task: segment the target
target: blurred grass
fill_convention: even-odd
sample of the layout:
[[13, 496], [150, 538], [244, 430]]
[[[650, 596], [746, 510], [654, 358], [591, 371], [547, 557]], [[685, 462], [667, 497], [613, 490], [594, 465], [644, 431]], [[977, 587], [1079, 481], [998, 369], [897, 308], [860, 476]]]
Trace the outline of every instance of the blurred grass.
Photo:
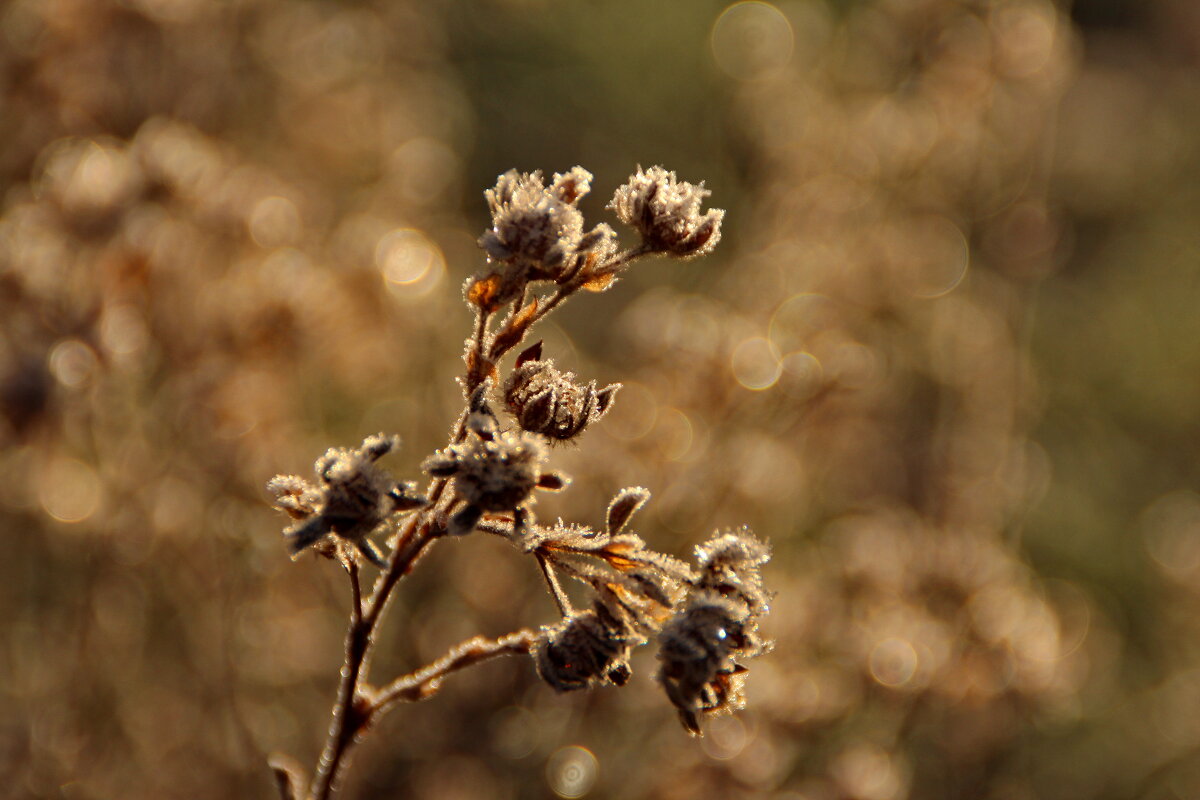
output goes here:
[[[561, 171], [579, 162], [596, 175], [589, 220], [635, 165], [660, 163], [708, 186], [728, 215], [722, 247], [699, 263], [648, 263], [610, 292], [579, 300], [544, 332], [549, 353], [583, 376], [627, 383], [609, 419], [555, 459], [576, 481], [567, 494], [540, 502], [540, 514], [598, 522], [614, 489], [640, 483], [655, 492], [639, 532], [656, 547], [683, 555], [714, 528], [748, 523], [774, 543], [775, 653], [752, 666], [748, 710], [695, 743], [680, 732], [643, 655], [626, 689], [555, 697], [524, 663], [496, 663], [456, 676], [435, 700], [396, 712], [360, 749], [346, 787], [347, 797], [552, 797], [546, 766], [564, 745], [584, 746], [599, 759], [595, 797], [930, 798], [1188, 798], [1200, 795], [1200, 731], [1198, 404], [1200, 18], [1191, 2], [853, 2], [725, 3], [367, 2], [136, 0], [0, 2], [0, 523], [7, 549], [1, 565], [0, 777], [10, 797], [269, 797], [268, 751], [315, 757], [332, 699], [346, 599], [340, 576], [324, 561], [288, 561], [261, 486], [275, 472], [304, 473], [323, 450], [384, 429], [406, 440], [388, 467], [408, 478], [453, 420], [459, 351], [469, 320], [458, 286], [482, 262], [473, 241], [487, 221], [481, 191], [508, 167]], [[399, 594], [375, 668], [380, 677], [429, 661], [461, 637], [553, 621], [535, 571], [514, 551], [473, 539], [439, 546]]]

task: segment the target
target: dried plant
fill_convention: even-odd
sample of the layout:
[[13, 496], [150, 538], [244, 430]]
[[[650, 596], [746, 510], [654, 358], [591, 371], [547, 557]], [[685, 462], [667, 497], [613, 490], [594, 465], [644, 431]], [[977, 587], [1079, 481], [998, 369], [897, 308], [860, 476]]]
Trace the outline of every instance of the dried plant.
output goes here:
[[[638, 245], [621, 251], [614, 231], [604, 223], [586, 231], [577, 203], [588, 192], [592, 176], [579, 166], [545, 184], [541, 173], [506, 172], [486, 194], [494, 225], [478, 240], [489, 266], [466, 282], [464, 296], [475, 317], [474, 333], [466, 342], [462, 409], [446, 447], [425, 458], [420, 467], [432, 480], [423, 495], [413, 482], [396, 482], [376, 462], [399, 445], [398, 437], [381, 434], [367, 438], [358, 449], [333, 448], [315, 462], [316, 484], [295, 476], [278, 476], [268, 483], [277, 507], [295, 521], [283, 532], [293, 558], [310, 550], [341, 564], [350, 579], [351, 603], [344, 662], [327, 742], [308, 787], [298, 767], [284, 755], [270, 760], [282, 798], [321, 800], [332, 795], [353, 744], [391, 707], [431, 697], [449, 674], [500, 655], [530, 654], [539, 677], [559, 692], [628, 682], [631, 650], [654, 639], [660, 645], [658, 679], [689, 733], [701, 735], [700, 716], [741, 708], [745, 661], [767, 649], [756, 629], [769, 604], [759, 571], [770, 557], [769, 548], [746, 529], [717, 535], [696, 549], [696, 567], [654, 550], [626, 526], [651, 493], [640, 486], [622, 489], [609, 505], [603, 530], [562, 522], [539, 524], [533, 510], [537, 490], [564, 490], [570, 479], [549, 469], [550, 443], [574, 440], [608, 411], [620, 386], [579, 385], [543, 356], [541, 341], [523, 350], [505, 377], [501, 360], [529, 337], [533, 328], [578, 291], [605, 291], [640, 258], [656, 254], [685, 259], [709, 253], [719, 240], [722, 210], [699, 210], [709, 192], [659, 167], [639, 171], [617, 190], [609, 207], [641, 236]], [[477, 532], [502, 537], [535, 560], [562, 616], [558, 622], [492, 639], [473, 637], [428, 666], [379, 686], [368, 681], [369, 659], [387, 604], [398, 584], [437, 539]], [[580, 582], [590, 591], [591, 607], [577, 611], [560, 581], [563, 576]], [[363, 561], [382, 569], [371, 591], [363, 593]], [[392, 552], [385, 557], [372, 536], [385, 532]], [[493, 400], [501, 400], [508, 417], [496, 412]]]

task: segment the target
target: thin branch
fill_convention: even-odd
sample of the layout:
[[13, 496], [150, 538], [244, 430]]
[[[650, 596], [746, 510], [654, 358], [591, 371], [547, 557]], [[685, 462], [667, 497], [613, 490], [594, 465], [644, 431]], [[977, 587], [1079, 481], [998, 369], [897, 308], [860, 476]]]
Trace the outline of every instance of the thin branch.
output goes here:
[[347, 561], [346, 566], [351, 586], [352, 599], [351, 614], [351, 621], [352, 625], [360, 625], [363, 617], [363, 601], [359, 573], [359, 567], [356, 559], [352, 557]]
[[[310, 792], [311, 800], [326, 800], [330, 797], [348, 751], [372, 713], [358, 706], [360, 679], [365, 681], [369, 651], [374, 638], [374, 632], [395, 586], [436, 538], [431, 524], [439, 512], [447, 483], [444, 478], [433, 481], [429, 492], [430, 504], [408, 518], [400, 532], [386, 569], [376, 582], [370, 597], [364, 605], [356, 562], [348, 565], [352, 591], [351, 619], [346, 638], [346, 655], [327, 741], [312, 781]], [[472, 342], [472, 358], [476, 364], [483, 358], [490, 314], [482, 311], [477, 314], [477, 323]], [[451, 443], [460, 442], [465, 437], [468, 409], [463, 410]], [[466, 382], [470, 392], [471, 370], [467, 371]]]
[[[539, 299], [539, 306], [525, 327], [526, 332], [543, 319], [565, 300], [577, 292], [587, 281], [599, 276], [617, 274], [632, 262], [654, 251], [643, 243], [637, 247], [622, 251], [600, 266], [586, 272], [581, 269], [572, 275], [552, 293]], [[520, 338], [506, 344], [495, 343], [491, 356], [496, 362], [523, 341], [525, 337], [523, 333]], [[515, 319], [517, 314], [524, 306], [528, 289], [524, 287], [508, 319]]]
[[536, 558], [546, 583], [555, 599], [560, 611], [564, 617], [570, 616], [575, 613], [572, 603], [561, 585], [550, 563], [541, 554], [536, 554]]
[[371, 637], [371, 626], [365, 623], [359, 614], [353, 612], [346, 636], [346, 654], [328, 738], [315, 772], [310, 789], [310, 797], [314, 800], [327, 800], [332, 791], [339, 772], [344, 763], [344, 756], [366, 720], [355, 705], [359, 677], [364, 668]]
[[432, 541], [436, 538], [430, 534], [431, 522], [434, 507], [432, 505], [411, 517], [406, 523], [396, 544], [387, 569], [378, 581], [364, 612], [364, 623], [372, 632], [377, 623], [395, 585], [408, 571]]
[[538, 635], [530, 629], [521, 629], [495, 640], [477, 636], [462, 642], [436, 661], [414, 672], [396, 679], [380, 690], [371, 711], [372, 717], [382, 713], [390, 706], [400, 702], [414, 702], [426, 699], [436, 693], [447, 676], [460, 670], [500, 656], [529, 654]]

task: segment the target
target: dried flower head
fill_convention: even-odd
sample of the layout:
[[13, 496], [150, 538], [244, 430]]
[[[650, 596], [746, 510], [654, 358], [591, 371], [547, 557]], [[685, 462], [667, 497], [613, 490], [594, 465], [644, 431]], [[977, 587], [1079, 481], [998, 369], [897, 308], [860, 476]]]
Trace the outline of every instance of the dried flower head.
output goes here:
[[631, 649], [644, 641], [622, 618], [602, 603], [598, 602], [591, 609], [568, 616], [555, 626], [543, 627], [533, 651], [536, 669], [540, 677], [557, 691], [562, 692], [586, 688], [601, 684], [624, 685], [631, 674], [629, 660]]
[[658, 676], [670, 700], [678, 709], [685, 728], [693, 734], [700, 734], [698, 714], [714, 713], [741, 708], [741, 686], [747, 669], [735, 659], [746, 659], [760, 654], [767, 648], [757, 635], [759, 619], [768, 612], [769, 598], [762, 584], [761, 568], [770, 558], [769, 547], [744, 529], [720, 533], [696, 548], [698, 570], [688, 582], [692, 588], [685, 606], [663, 628], [659, 637], [661, 666]]
[[672, 703], [678, 710], [685, 728], [694, 735], [700, 735], [699, 714], [727, 712], [741, 708], [744, 703], [741, 689], [746, 669], [734, 659], [756, 656], [764, 647], [755, 634], [756, 622], [745, 605], [710, 591], [698, 591], [691, 598], [685, 608], [665, 625], [659, 637], [661, 664], [658, 677]]
[[373, 564], [384, 566], [383, 556], [367, 536], [383, 525], [393, 514], [418, 508], [427, 501], [416, 493], [414, 484], [394, 482], [375, 462], [400, 444], [398, 437], [380, 434], [366, 438], [358, 449], [332, 448], [315, 462], [316, 485], [294, 475], [278, 475], [267, 484], [268, 491], [275, 495], [275, 506], [297, 521], [283, 532], [294, 557], [304, 549], [328, 541], [327, 536], [331, 535], [352, 545]]
[[656, 166], [644, 171], [640, 167], [627, 183], [617, 189], [608, 207], [614, 210], [620, 220], [637, 230], [642, 235], [644, 246], [654, 251], [678, 257], [694, 257], [710, 253], [720, 239], [724, 209], [711, 209], [701, 215], [700, 204], [711, 192], [698, 185], [677, 181], [675, 173]]
[[714, 591], [725, 597], [735, 599], [745, 603], [751, 612], [764, 615], [768, 609], [769, 598], [763, 586], [761, 568], [770, 558], [770, 548], [754, 536], [747, 527], [717, 535], [695, 548], [699, 569], [694, 584], [701, 589]]
[[473, 412], [467, 422], [471, 437], [461, 443], [451, 446], [428, 457], [421, 467], [435, 477], [454, 477], [454, 489], [466, 504], [452, 519], [449, 532], [462, 535], [473, 530], [485, 512], [516, 512], [521, 525], [534, 488], [557, 490], [565, 487], [567, 480], [562, 474], [544, 472], [546, 448], [538, 438], [526, 433], [500, 432], [494, 416], [487, 410]]
[[504, 392], [505, 405], [523, 430], [539, 434], [555, 440], [566, 441], [578, 436], [588, 425], [602, 417], [609, 409], [620, 384], [612, 384], [598, 390], [594, 381], [585, 386], [576, 385], [573, 373], [561, 373], [554, 366], [553, 361], [541, 359], [541, 341], [519, 355], [516, 367], [506, 381]]
[[607, 225], [601, 225], [588, 232], [584, 232], [584, 220], [576, 204], [590, 189], [591, 174], [577, 165], [565, 174], [555, 174], [551, 186], [545, 187], [541, 172], [523, 173], [511, 170], [500, 176], [495, 187], [485, 193], [492, 216], [492, 228], [479, 237], [479, 245], [487, 254], [491, 263], [500, 267], [494, 302], [502, 303], [519, 295], [529, 281], [560, 281], [577, 270], [581, 259], [591, 252], [608, 253], [615, 249], [615, 235]]

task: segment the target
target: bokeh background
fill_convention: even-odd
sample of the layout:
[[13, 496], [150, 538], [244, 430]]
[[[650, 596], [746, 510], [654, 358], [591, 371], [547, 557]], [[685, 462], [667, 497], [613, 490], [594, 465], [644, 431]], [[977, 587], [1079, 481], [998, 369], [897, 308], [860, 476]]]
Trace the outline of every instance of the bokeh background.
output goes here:
[[[799, 0], [779, 4], [632, 0], [2, 0], [0, 10], [0, 792], [9, 798], [271, 798], [266, 755], [283, 750], [310, 766], [325, 736], [348, 601], [344, 576], [318, 557], [289, 561], [262, 486], [277, 471], [307, 474], [316, 455], [382, 430], [406, 441], [387, 466], [410, 479], [457, 415], [461, 344], [471, 324], [459, 287], [483, 262], [473, 241], [488, 223], [481, 192], [505, 169], [591, 169], [590, 223], [636, 165], [662, 164], [708, 186], [728, 217], [718, 252], [697, 263], [644, 262], [612, 291], [575, 300], [542, 329], [548, 353], [581, 375], [626, 384], [610, 416], [554, 459], [576, 479], [569, 492], [539, 502], [540, 513], [597, 524], [617, 488], [644, 484], [655, 494], [636, 526], [655, 547], [682, 556], [715, 529], [747, 523], [773, 543], [773, 653], [752, 664], [745, 713], [714, 720], [704, 740], [688, 739], [655, 683], [648, 651], [628, 687], [556, 697], [521, 659], [490, 663], [453, 677], [434, 700], [394, 711], [358, 750], [344, 787], [346, 798], [772, 798], [783, 800], [1194, 798], [1200, 796], [1200, 494], [1200, 6], [1191, 0]], [[398, 593], [372, 673], [378, 681], [433, 659], [459, 639], [554, 621], [535, 567], [501, 542], [474, 537], [439, 545]]]

